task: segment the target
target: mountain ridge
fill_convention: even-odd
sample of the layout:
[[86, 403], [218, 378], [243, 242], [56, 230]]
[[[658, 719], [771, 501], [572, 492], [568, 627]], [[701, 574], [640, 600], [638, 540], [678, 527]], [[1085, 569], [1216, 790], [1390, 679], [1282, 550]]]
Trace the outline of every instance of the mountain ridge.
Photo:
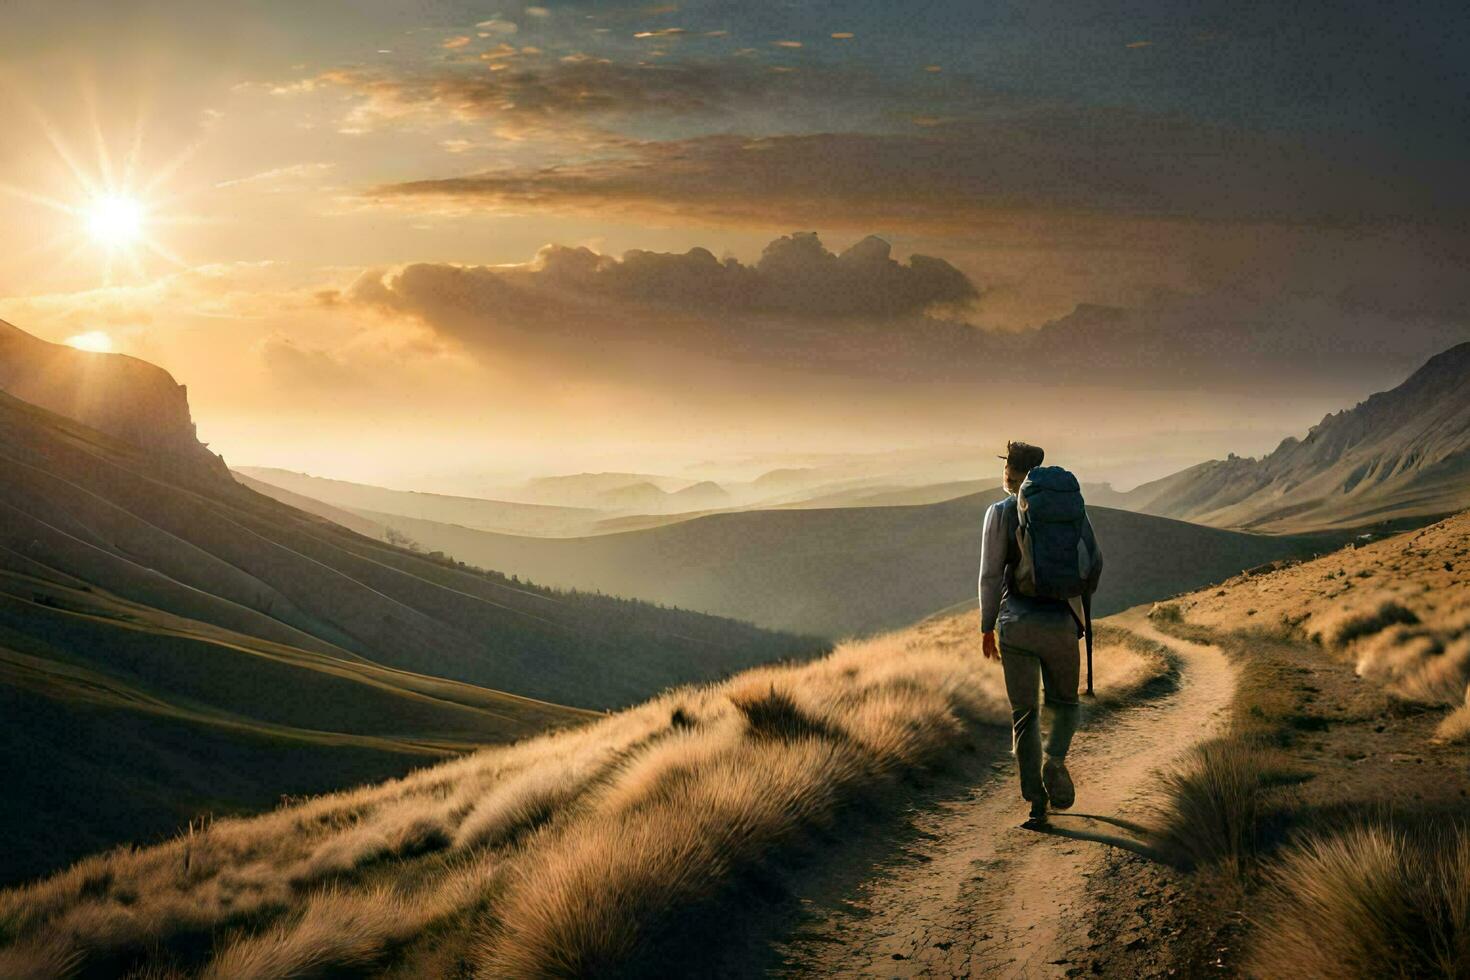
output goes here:
[[1467, 341], [1433, 356], [1395, 388], [1374, 393], [1353, 407], [1328, 414], [1302, 437], [1286, 437], [1274, 451], [1259, 459], [1234, 456], [1202, 463], [1123, 493], [1124, 505], [1137, 511], [1219, 526], [1269, 531], [1291, 531], [1343, 527], [1386, 519], [1436, 517], [1470, 507], [1470, 345]]

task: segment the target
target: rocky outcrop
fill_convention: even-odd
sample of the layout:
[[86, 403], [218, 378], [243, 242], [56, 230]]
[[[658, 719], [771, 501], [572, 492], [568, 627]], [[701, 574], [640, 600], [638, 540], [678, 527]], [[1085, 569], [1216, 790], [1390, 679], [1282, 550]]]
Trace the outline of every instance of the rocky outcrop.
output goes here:
[[187, 389], [160, 367], [125, 355], [88, 352], [45, 341], [0, 320], [0, 391], [84, 424], [172, 462], [231, 479], [223, 461], [199, 442], [188, 404]]

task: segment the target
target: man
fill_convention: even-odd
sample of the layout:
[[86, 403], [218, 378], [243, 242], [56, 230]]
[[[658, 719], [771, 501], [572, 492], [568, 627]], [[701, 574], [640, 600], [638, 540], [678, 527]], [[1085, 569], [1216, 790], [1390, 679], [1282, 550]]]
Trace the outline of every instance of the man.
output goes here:
[[[1017, 495], [1030, 472], [1045, 460], [1042, 448], [1012, 440], [1004, 456], [1003, 485], [1009, 496], [988, 508], [984, 522], [979, 589], [983, 655], [1001, 661], [1013, 717], [1013, 751], [1018, 763], [1022, 795], [1031, 805], [1027, 827], [1045, 826], [1049, 805], [1064, 810], [1072, 805], [1076, 793], [1064, 760], [1078, 724], [1079, 638], [1084, 617], [1081, 601], [1030, 596], [1017, 589], [1016, 572], [1021, 559]], [[1085, 590], [1090, 595], [1101, 572], [1101, 553], [1091, 526], [1083, 511], [1081, 537], [1092, 557]], [[1044, 686], [1048, 727], [1044, 762], [1038, 699], [1038, 685]], [[1070, 475], [1055, 469], [1047, 470], [1071, 479]]]

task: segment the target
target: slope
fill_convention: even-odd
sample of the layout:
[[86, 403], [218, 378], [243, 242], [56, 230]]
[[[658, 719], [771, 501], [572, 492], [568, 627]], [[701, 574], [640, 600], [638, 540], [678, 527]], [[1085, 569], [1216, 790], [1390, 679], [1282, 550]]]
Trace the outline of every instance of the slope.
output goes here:
[[[370, 518], [396, 527], [428, 546], [464, 560], [568, 587], [597, 589], [744, 619], [769, 627], [839, 637], [901, 626], [955, 603], [973, 600], [983, 511], [1001, 492], [994, 490], [929, 505], [759, 511], [715, 514], [672, 525], [623, 533], [555, 540], [489, 534], [475, 530], [375, 514]], [[1100, 615], [1201, 585], [1279, 557], [1308, 554], [1322, 545], [1319, 539], [1244, 534], [1106, 508], [1089, 509], [1106, 556], [1107, 569], [1097, 603]]]
[[604, 515], [597, 510], [583, 507], [568, 507], [398, 490], [327, 478], [270, 467], [237, 467], [233, 471], [260, 483], [340, 508], [382, 511], [412, 517], [510, 533], [554, 535], [584, 533]]
[[1244, 527], [1275, 532], [1347, 527], [1376, 521], [1440, 516], [1470, 506], [1470, 342], [1436, 355], [1395, 389], [1373, 395], [1355, 407], [1326, 417], [1302, 439], [1288, 438], [1273, 452], [1259, 459], [1237, 457], [1209, 461], [1137, 488], [1124, 496], [1130, 509], [1225, 527]]

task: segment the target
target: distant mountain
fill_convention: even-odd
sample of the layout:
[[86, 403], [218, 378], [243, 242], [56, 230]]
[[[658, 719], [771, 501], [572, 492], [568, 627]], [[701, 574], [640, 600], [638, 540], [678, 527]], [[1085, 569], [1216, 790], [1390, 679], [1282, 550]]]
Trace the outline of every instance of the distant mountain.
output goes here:
[[669, 495], [651, 482], [641, 481], [599, 492], [596, 497], [599, 506], [610, 511], [645, 513], [659, 513], [665, 509]]
[[[533, 478], [520, 487], [506, 488], [505, 495], [513, 499], [553, 505], [598, 509], [605, 509], [611, 506], [621, 509], [622, 503], [610, 504], [609, 501], [617, 501], [620, 492], [631, 490], [626, 499], [635, 499], [638, 494], [648, 495], [650, 490], [657, 490], [661, 495], [686, 487], [692, 481], [649, 474], [616, 472], [571, 474]], [[661, 500], [661, 497], [647, 496], [651, 500]]]
[[732, 498], [730, 493], [717, 483], [710, 481], [703, 481], [674, 492], [668, 495], [668, 504], [671, 508], [682, 511], [700, 509], [713, 509], [730, 504]]
[[[278, 468], [245, 466], [233, 470], [256, 481], [342, 509], [378, 511], [508, 533], [560, 535], [588, 533], [604, 514], [598, 510], [397, 490], [310, 475]], [[287, 500], [294, 506], [301, 506], [297, 500]]]
[[1345, 527], [1376, 521], [1437, 516], [1470, 507], [1470, 342], [1436, 355], [1393, 390], [1374, 394], [1354, 408], [1327, 416], [1301, 439], [1288, 438], [1273, 452], [1259, 459], [1236, 457], [1209, 461], [1137, 488], [1125, 495], [1125, 506], [1141, 512], [1192, 520], [1216, 526], [1282, 531]]
[[[467, 561], [566, 586], [599, 590], [740, 618], [768, 627], [839, 638], [899, 626], [974, 597], [984, 508], [1000, 496], [998, 489], [929, 505], [762, 510], [714, 514], [650, 529], [570, 539], [542, 539], [490, 534], [469, 529], [381, 515], [365, 515], [397, 527], [425, 545]], [[1310, 554], [1328, 544], [1323, 539], [1247, 534], [1106, 508], [1089, 507], [1108, 565], [1097, 603], [1100, 615], [1216, 581], [1272, 559]]]
[[239, 469], [233, 469], [231, 473], [236, 482], [256, 492], [302, 511], [321, 517], [361, 534], [378, 540], [389, 541], [398, 536], [386, 526], [363, 517], [347, 509], [334, 506], [312, 497], [297, 493], [247, 475]]

